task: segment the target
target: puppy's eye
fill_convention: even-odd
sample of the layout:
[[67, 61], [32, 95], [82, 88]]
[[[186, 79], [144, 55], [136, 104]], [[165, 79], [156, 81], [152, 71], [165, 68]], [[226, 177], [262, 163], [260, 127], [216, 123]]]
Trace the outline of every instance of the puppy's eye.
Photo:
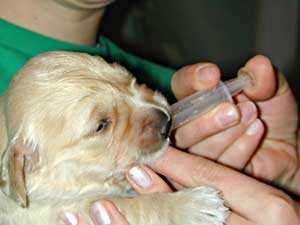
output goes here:
[[111, 121], [108, 119], [102, 119], [99, 123], [98, 128], [97, 126], [96, 132], [99, 132], [106, 128], [110, 123]]

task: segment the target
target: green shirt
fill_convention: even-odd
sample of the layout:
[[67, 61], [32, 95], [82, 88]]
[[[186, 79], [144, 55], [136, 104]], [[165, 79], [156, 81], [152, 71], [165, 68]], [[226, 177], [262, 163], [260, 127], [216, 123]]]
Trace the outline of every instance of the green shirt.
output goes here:
[[172, 98], [170, 83], [171, 83], [171, 78], [175, 71], [144, 60], [127, 53], [119, 48], [105, 37], [101, 36], [98, 39], [100, 47], [92, 47], [82, 46], [50, 38], [28, 30], [8, 22], [0, 18], [0, 96], [7, 89], [10, 82], [18, 70], [32, 57], [48, 51], [60, 50], [84, 52], [94, 55], [99, 55], [110, 62], [116, 62], [127, 68], [137, 79], [141, 83], [146, 83], [150, 88], [161, 91], [164, 94], [170, 99]]

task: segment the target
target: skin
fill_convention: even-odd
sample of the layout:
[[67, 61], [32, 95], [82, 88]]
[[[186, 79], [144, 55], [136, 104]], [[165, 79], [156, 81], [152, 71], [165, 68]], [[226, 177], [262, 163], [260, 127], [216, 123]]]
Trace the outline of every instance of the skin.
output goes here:
[[[217, 107], [206, 114], [179, 128], [174, 133], [174, 142], [175, 146], [232, 168], [243, 171], [256, 178], [276, 184], [296, 194], [300, 194], [299, 185], [300, 181], [296, 133], [298, 120], [296, 103], [286, 82], [278, 72], [273, 70], [270, 60], [263, 56], [256, 56], [248, 61], [244, 68], [256, 79], [255, 86], [236, 98], [236, 105], [226, 103]], [[92, 46], [96, 45], [97, 31], [107, 2], [100, 1], [96, 4], [87, 4], [89, 1], [61, 0], [44, 1], [36, 0], [19, 1], [15, 0], [0, 0], [0, 17], [23, 27], [53, 38], [82, 45]], [[176, 72], [172, 81], [173, 94], [179, 99], [189, 95], [196, 91], [214, 87], [219, 81], [221, 74], [217, 65], [210, 63], [199, 63], [194, 65], [187, 66]], [[192, 185], [172, 176], [167, 176], [177, 188]], [[265, 189], [263, 184], [245, 179], [246, 183], [254, 188], [260, 187], [256, 189], [264, 193]], [[224, 172], [219, 171], [226, 179], [229, 186], [230, 176], [237, 176], [232, 174], [231, 170], [225, 169]], [[219, 168], [223, 166], [212, 163], [211, 167]], [[165, 164], [172, 163], [173, 161], [164, 160]], [[238, 193], [231, 191], [232, 194], [238, 197]], [[200, 168], [202, 161], [197, 160]], [[244, 175], [240, 174], [236, 178]], [[231, 222], [230, 224], [240, 224]]]
[[[238, 170], [243, 170], [250, 175], [261, 180], [273, 183], [297, 195], [300, 195], [299, 178], [299, 169], [297, 136], [298, 116], [297, 104], [289, 86], [282, 73], [279, 71], [274, 70], [270, 60], [263, 56], [255, 56], [247, 62], [241, 71], [245, 71], [255, 78], [255, 86], [244, 90], [244, 93], [236, 97], [237, 106], [240, 110], [241, 114], [241, 121], [237, 124], [222, 132], [210, 131], [215, 124], [209, 120], [213, 118], [213, 113], [203, 117], [200, 117], [191, 123], [178, 128], [175, 134], [176, 143], [178, 147], [185, 148], [187, 147], [189, 151]], [[256, 109], [252, 114], [248, 122], [244, 122], [247, 112], [243, 108], [246, 104], [250, 104], [249, 100], [255, 103]], [[185, 76], [180, 70], [174, 77], [173, 82], [174, 93], [181, 88], [176, 86], [176, 80], [180, 80], [179, 76]], [[254, 126], [254, 132], [249, 132], [249, 127]], [[189, 78], [191, 73], [186, 72], [186, 77]], [[198, 128], [202, 131], [192, 133]], [[190, 78], [190, 85], [194, 84]], [[192, 89], [187, 87], [186, 90]]]
[[21, 1], [15, 0], [10, 1], [8, 0], [0, 0], [0, 13], [1, 17], [13, 23], [25, 28], [56, 39], [81, 45], [92, 46], [96, 46], [97, 33], [105, 7], [110, 1], [101, 1], [99, 0], [97, 4], [83, 4], [87, 1], [73, 0], [50, 0], [46, 1], [32, 0]]
[[[213, 186], [221, 190], [227, 205], [231, 211], [230, 215], [226, 224], [234, 225], [267, 224], [291, 224], [296, 225], [300, 224], [300, 214], [299, 202], [294, 201], [286, 194], [270, 185], [267, 185], [234, 170], [206, 158], [185, 153], [171, 147], [169, 151], [150, 169], [146, 167], [139, 167], [152, 179], [152, 184], [146, 188], [140, 185], [129, 175], [127, 177], [132, 186], [141, 194], [152, 192], [171, 191], [170, 187], [156, 174], [152, 170], [168, 178], [177, 190], [188, 187], [203, 185]], [[275, 72], [269, 60], [262, 56], [256, 56], [248, 61], [243, 69], [247, 69], [256, 79], [257, 83], [253, 89], [245, 90], [247, 96], [243, 95], [238, 96], [237, 102], [247, 101], [252, 98], [260, 111], [260, 120], [264, 123], [265, 129], [262, 128], [264, 136], [254, 135], [252, 142], [258, 139], [261, 143], [254, 153], [246, 170], [249, 174], [256, 172], [257, 178], [275, 182], [298, 195], [299, 178], [297, 144], [296, 134], [298, 117], [295, 100], [287, 83], [280, 73]], [[243, 142], [247, 143], [248, 139], [242, 134], [240, 139], [235, 140], [235, 143]], [[216, 136], [220, 138], [227, 133], [225, 131]], [[241, 129], [238, 124], [229, 129]], [[118, 211], [112, 211], [111, 215], [118, 215]], [[118, 224], [118, 220], [112, 220], [112, 224]], [[243, 157], [238, 155], [233, 157]], [[216, 156], [215, 161], [219, 160]]]

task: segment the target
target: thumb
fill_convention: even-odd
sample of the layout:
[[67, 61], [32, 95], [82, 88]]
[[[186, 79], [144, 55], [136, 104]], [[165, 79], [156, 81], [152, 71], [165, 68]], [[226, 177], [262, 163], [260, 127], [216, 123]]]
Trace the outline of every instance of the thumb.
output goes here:
[[252, 75], [255, 81], [254, 86], [244, 89], [245, 93], [250, 99], [258, 101], [261, 100], [266, 100], [272, 97], [276, 94], [279, 94], [288, 89], [288, 85], [286, 81], [282, 75], [274, 68], [271, 62], [266, 56], [259, 55], [250, 59], [246, 64], [239, 72], [243, 73], [243, 70]]
[[221, 75], [220, 70], [217, 65], [210, 63], [200, 63], [188, 66], [179, 69], [174, 75], [171, 83], [173, 94], [178, 100], [183, 98], [197, 91], [208, 89], [216, 86], [220, 79]]

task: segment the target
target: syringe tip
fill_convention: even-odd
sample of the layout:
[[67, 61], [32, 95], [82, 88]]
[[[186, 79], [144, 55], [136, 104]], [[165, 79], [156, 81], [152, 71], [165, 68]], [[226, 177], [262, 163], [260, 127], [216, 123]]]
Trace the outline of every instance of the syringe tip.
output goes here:
[[238, 72], [238, 78], [240, 78], [240, 77], [244, 79], [245, 80], [245, 84], [244, 88], [253, 87], [255, 84], [255, 78], [253, 74], [247, 69], [245, 67], [241, 69]]
[[254, 81], [252, 77], [253, 76], [247, 75], [250, 73], [246, 73], [246, 71], [242, 72], [239, 72], [238, 77], [227, 81], [225, 83], [232, 97], [233, 96], [237, 94], [241, 91], [246, 88], [248, 88], [254, 85]]

